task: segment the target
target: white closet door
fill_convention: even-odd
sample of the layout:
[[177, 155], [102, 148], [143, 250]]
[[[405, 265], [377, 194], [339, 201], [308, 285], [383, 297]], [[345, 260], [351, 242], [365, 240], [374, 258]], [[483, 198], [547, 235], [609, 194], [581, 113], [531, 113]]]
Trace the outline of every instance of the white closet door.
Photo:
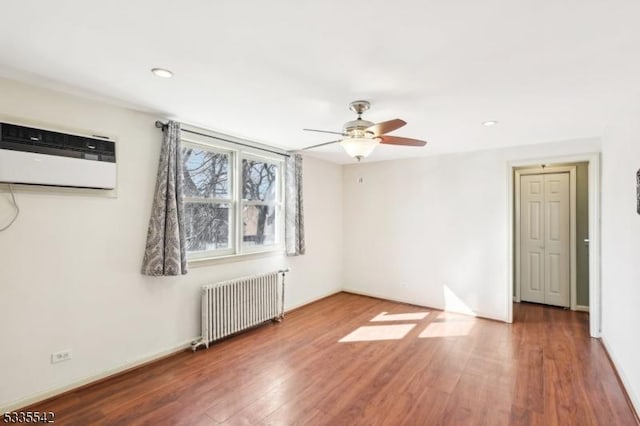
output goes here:
[[520, 224], [521, 300], [566, 307], [570, 305], [570, 191], [568, 172], [555, 174], [531, 175], [521, 175], [520, 209], [521, 213]]
[[570, 303], [570, 190], [568, 173], [545, 174], [545, 288], [545, 303], [558, 306], [569, 307]]
[[540, 303], [545, 303], [544, 244], [544, 175], [521, 175], [520, 210], [521, 214], [520, 223], [521, 236], [520, 240], [521, 284], [521, 300]]

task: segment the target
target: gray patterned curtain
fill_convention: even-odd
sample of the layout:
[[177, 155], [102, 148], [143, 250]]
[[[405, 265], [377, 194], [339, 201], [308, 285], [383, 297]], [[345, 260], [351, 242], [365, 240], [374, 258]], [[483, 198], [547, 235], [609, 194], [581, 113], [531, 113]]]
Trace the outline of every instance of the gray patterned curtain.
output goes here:
[[182, 197], [183, 186], [182, 157], [180, 134], [180, 123], [170, 121], [164, 131], [164, 137], [161, 151], [156, 185], [151, 216], [149, 223], [146, 247], [142, 267], [142, 274], [156, 276], [167, 276], [187, 274], [187, 266], [183, 220], [184, 216]]
[[285, 186], [286, 190], [285, 205], [285, 229], [286, 251], [287, 255], [292, 256], [303, 255], [305, 251], [304, 224], [303, 211], [303, 180], [302, 176], [303, 160], [301, 154], [292, 154], [286, 161], [286, 173]]

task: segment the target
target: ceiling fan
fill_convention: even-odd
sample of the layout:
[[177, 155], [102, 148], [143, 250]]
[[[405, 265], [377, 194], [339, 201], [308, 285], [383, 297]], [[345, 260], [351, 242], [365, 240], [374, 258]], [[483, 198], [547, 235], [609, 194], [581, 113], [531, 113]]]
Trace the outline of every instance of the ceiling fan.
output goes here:
[[356, 158], [359, 161], [371, 154], [377, 144], [401, 145], [406, 146], [424, 146], [427, 142], [415, 139], [385, 135], [407, 124], [406, 122], [400, 119], [395, 119], [379, 123], [375, 123], [362, 119], [361, 115], [370, 108], [370, 102], [363, 100], [358, 100], [350, 103], [349, 109], [357, 114], [357, 119], [344, 124], [342, 132], [337, 132], [313, 129], [304, 129], [302, 130], [309, 131], [342, 135], [341, 139], [315, 145], [303, 148], [303, 150], [311, 149], [336, 143], [340, 143], [349, 156]]

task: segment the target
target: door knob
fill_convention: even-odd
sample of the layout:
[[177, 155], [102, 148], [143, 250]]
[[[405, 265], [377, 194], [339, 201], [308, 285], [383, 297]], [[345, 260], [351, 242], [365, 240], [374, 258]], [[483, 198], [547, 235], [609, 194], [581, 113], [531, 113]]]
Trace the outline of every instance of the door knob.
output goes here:
[[589, 246], [589, 239], [587, 238], [583, 240], [585, 245], [585, 246]]

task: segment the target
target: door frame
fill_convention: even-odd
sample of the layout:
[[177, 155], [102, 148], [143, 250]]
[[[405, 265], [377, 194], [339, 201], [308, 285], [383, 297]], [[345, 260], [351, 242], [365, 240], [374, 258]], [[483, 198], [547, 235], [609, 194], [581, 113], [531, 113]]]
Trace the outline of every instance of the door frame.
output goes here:
[[507, 322], [513, 323], [514, 267], [514, 233], [515, 228], [514, 217], [514, 169], [521, 167], [535, 167], [544, 164], [588, 162], [589, 226], [589, 296], [590, 300], [589, 307], [589, 322], [590, 336], [598, 338], [601, 334], [601, 287], [600, 216], [600, 187], [601, 183], [600, 154], [596, 152], [562, 156], [523, 160], [508, 162], [506, 168], [507, 200], [507, 266], [506, 310]]
[[569, 258], [570, 278], [570, 302], [569, 306], [571, 310], [576, 310], [577, 300], [577, 257], [576, 234], [576, 166], [546, 166], [544, 167], [529, 168], [514, 170], [514, 181], [515, 189], [514, 212], [515, 228], [514, 232], [515, 240], [515, 292], [513, 300], [516, 302], [521, 302], [521, 278], [520, 274], [521, 262], [521, 253], [520, 244], [521, 228], [520, 215], [521, 177], [527, 175], [538, 175], [564, 173], [569, 173], [570, 235], [570, 254]]

